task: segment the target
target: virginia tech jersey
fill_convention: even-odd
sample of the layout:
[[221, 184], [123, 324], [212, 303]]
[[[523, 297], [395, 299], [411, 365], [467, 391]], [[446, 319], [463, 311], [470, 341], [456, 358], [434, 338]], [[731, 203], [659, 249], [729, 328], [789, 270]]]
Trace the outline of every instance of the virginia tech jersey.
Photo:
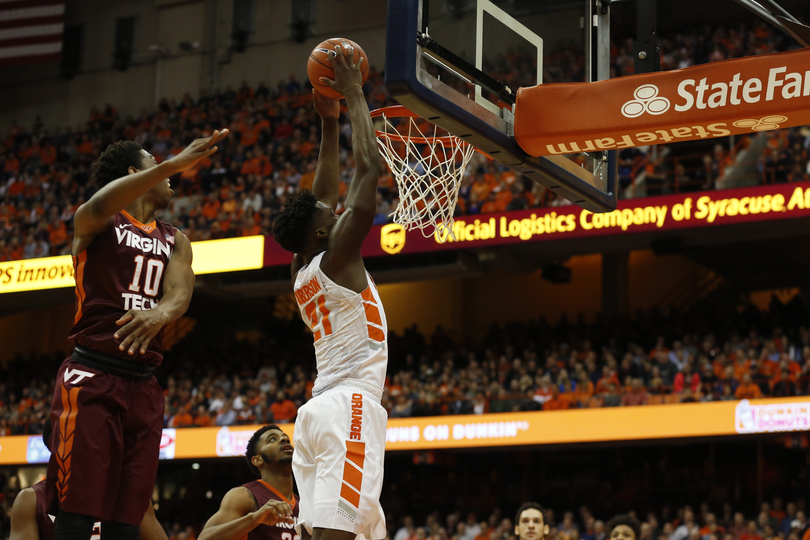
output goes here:
[[366, 272], [368, 287], [360, 294], [335, 283], [319, 268], [324, 254], [321, 253], [299, 271], [294, 282], [294, 293], [302, 317], [313, 333], [318, 373], [313, 389], [313, 397], [332, 387], [339, 381], [346, 378], [358, 379], [383, 390], [388, 358], [387, 339], [387, 321], [377, 289], [371, 277]]
[[165, 272], [174, 250], [176, 228], [156, 220], [146, 226], [123, 211], [114, 216], [112, 225], [97, 236], [85, 250], [73, 259], [76, 285], [76, 314], [69, 338], [77, 344], [102, 353], [156, 365], [161, 363], [163, 356], [162, 338], [163, 330], [152, 339], [145, 354], [128, 355], [127, 351], [120, 351], [118, 347], [121, 341], [114, 338], [115, 332], [121, 327], [114, 323], [130, 309], [153, 309], [162, 297]]
[[[260, 508], [270, 500], [277, 500], [289, 503], [293, 508], [292, 514], [294, 519], [297, 519], [299, 512], [297, 501], [294, 496], [292, 501], [290, 501], [274, 488], [262, 480], [258, 480], [242, 485], [251, 492]], [[296, 532], [294, 524], [279, 523], [273, 526], [261, 524], [247, 534], [247, 540], [299, 540], [299, 536]]]

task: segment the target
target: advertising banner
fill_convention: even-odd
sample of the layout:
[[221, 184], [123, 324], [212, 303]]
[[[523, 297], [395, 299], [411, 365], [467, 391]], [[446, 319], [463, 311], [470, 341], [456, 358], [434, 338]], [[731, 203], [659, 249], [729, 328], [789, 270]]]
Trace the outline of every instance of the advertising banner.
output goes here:
[[[803, 397], [682, 404], [491, 414], [390, 419], [388, 423], [386, 451], [390, 451], [583, 443], [726, 436], [801, 431], [810, 430], [810, 399]], [[249, 439], [260, 426], [240, 426], [173, 429], [164, 429], [160, 449], [160, 459], [196, 459], [243, 456]], [[39, 435], [0, 437], [0, 466], [41, 463], [46, 463], [50, 456]], [[292, 439], [294, 424], [281, 424], [282, 430]]]
[[622, 77], [597, 82], [546, 84], [518, 89], [515, 111], [515, 136], [518, 143], [529, 155], [538, 156], [616, 149], [750, 133], [810, 124], [810, 48], [795, 51], [733, 59], [675, 70]]
[[[464, 216], [455, 219], [452, 229], [456, 238], [438, 234], [425, 238], [420, 231], [406, 231], [396, 223], [374, 227], [362, 247], [363, 258], [396, 256], [442, 250], [454, 250], [578, 238], [599, 237], [645, 232], [661, 232], [810, 217], [810, 183], [798, 182], [718, 191], [708, 191], [619, 201], [617, 209], [611, 212], [596, 214], [574, 205], [550, 208], [541, 208], [496, 214]], [[289, 265], [293, 256], [281, 249], [271, 238], [267, 238], [265, 249], [265, 266]]]

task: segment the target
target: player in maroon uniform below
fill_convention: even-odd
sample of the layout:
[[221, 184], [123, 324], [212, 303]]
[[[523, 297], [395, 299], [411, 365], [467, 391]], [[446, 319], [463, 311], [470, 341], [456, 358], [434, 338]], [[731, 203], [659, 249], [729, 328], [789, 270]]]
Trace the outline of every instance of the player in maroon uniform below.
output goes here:
[[249, 540], [300, 540], [294, 527], [298, 511], [298, 505], [293, 493], [293, 480], [292, 465], [293, 447], [288, 436], [277, 425], [268, 425], [257, 430], [248, 442], [246, 453], [248, 467], [260, 479], [232, 489], [224, 496], [219, 509], [207, 522], [198, 540], [235, 540], [245, 538]]
[[[47, 502], [45, 480], [23, 490], [16, 496], [9, 515], [11, 523], [9, 540], [54, 540], [55, 516], [49, 513], [49, 502]], [[167, 540], [167, 535], [157, 519], [153, 508], [150, 504], [139, 527], [140, 540]], [[50, 451], [49, 443], [51, 432], [50, 420], [46, 420], [43, 431], [43, 441]], [[100, 523], [95, 523], [91, 538], [100, 538]]]
[[162, 328], [180, 317], [188, 308], [194, 282], [190, 241], [182, 232], [155, 219], [155, 212], [167, 207], [173, 194], [167, 178], [192, 166], [217, 150], [215, 144], [229, 133], [226, 129], [193, 142], [175, 157], [160, 164], [134, 141], [121, 141], [108, 146], [93, 167], [93, 178], [100, 189], [75, 212], [72, 249], [75, 270], [77, 311], [69, 337], [76, 344], [72, 355], [64, 361], [57, 374], [50, 418], [54, 428], [47, 477], [47, 497], [58, 505], [55, 540], [89, 540], [95, 521], [102, 521], [102, 537], [120, 540], [138, 539], [138, 528], [150, 502], [158, 464], [165, 397], [152, 373], [162, 360]]

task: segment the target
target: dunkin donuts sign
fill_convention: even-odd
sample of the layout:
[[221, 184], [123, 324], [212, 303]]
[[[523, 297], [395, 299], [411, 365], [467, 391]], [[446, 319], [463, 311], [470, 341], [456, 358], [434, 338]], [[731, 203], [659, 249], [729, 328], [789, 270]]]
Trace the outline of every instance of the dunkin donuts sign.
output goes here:
[[810, 124], [810, 47], [797, 51], [729, 60], [672, 71], [636, 75], [591, 83], [548, 84], [518, 89], [515, 110], [515, 137], [520, 146], [530, 155], [539, 156], [623, 148], [749, 133]]

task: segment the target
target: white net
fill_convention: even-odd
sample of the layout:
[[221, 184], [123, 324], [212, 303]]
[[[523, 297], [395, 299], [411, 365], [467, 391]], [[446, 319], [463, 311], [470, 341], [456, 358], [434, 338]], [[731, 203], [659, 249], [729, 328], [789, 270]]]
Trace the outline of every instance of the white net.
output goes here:
[[475, 151], [473, 146], [452, 135], [440, 135], [438, 127], [418, 117], [400, 117], [382, 113], [383, 127], [377, 131], [380, 149], [396, 181], [400, 202], [392, 214], [395, 222], [407, 230], [419, 229], [426, 238], [435, 235], [440, 242], [446, 240], [448, 235], [455, 239], [453, 232], [453, 217], [465, 169]]

